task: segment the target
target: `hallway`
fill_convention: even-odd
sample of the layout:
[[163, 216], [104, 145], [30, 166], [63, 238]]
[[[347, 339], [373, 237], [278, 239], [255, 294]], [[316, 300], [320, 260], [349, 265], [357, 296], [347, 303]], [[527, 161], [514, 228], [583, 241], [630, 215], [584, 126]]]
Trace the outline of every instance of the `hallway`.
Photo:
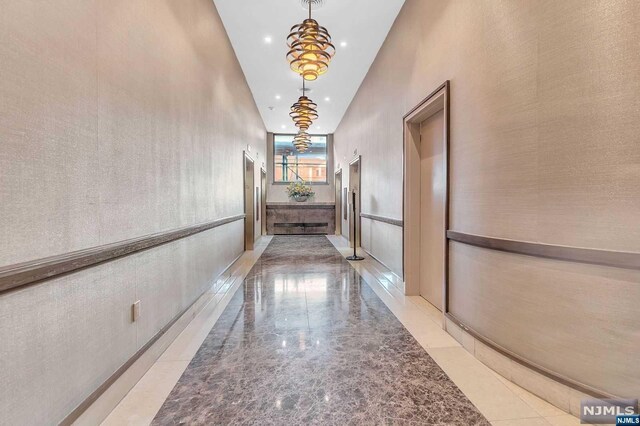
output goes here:
[[381, 424], [400, 421], [436, 424], [489, 424], [484, 418], [387, 308], [382, 301], [324, 236], [276, 236], [258, 260], [210, 333], [156, 417], [153, 424], [341, 424], [348, 418], [354, 424]]
[[376, 2], [361, 0], [64, 0], [60, 2], [3, 1], [0, 22], [0, 426], [69, 426], [387, 424], [419, 425], [570, 426], [581, 424], [640, 424], [640, 322], [637, 315], [640, 298], [640, 68], [640, 0], [388, 0]]

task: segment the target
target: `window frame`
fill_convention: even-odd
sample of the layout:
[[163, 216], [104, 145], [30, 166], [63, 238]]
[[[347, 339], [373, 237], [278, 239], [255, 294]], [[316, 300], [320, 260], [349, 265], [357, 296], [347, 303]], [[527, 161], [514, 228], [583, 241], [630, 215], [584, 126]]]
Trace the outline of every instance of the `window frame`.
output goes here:
[[[287, 186], [294, 182], [299, 182], [298, 180], [294, 181], [278, 181], [275, 176], [276, 172], [276, 163], [275, 159], [276, 157], [275, 150], [276, 136], [290, 136], [292, 139], [297, 134], [283, 133], [273, 133], [272, 148], [272, 159], [271, 163], [272, 169], [272, 175], [271, 177], [273, 185], [283, 185]], [[325, 181], [303, 181], [308, 185], [314, 186], [315, 185], [330, 185], [328, 172], [329, 173], [330, 158], [329, 143], [329, 134], [310, 134], [311, 137], [324, 137], [326, 142], [325, 143], [326, 164], [325, 166], [327, 170], [325, 174], [326, 178]]]

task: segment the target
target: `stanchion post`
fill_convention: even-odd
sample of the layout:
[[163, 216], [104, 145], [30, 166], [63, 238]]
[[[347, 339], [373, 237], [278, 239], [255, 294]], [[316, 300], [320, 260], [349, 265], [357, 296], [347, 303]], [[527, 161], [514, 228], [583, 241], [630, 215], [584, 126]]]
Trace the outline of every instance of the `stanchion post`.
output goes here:
[[352, 213], [353, 223], [353, 231], [354, 229], [353, 238], [353, 255], [346, 258], [348, 260], [353, 261], [357, 261], [364, 260], [364, 258], [357, 255], [356, 248], [357, 250], [357, 229], [356, 206], [356, 192], [354, 189], [352, 192], [352, 207], [353, 215]]

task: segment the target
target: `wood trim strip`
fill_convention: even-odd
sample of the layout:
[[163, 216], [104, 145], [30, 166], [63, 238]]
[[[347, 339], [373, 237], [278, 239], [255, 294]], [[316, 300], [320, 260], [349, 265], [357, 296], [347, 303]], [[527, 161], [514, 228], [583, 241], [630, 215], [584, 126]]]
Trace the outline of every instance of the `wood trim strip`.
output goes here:
[[0, 293], [42, 281], [90, 267], [138, 252], [146, 250], [233, 222], [244, 219], [245, 215], [241, 214], [205, 223], [149, 235], [137, 238], [63, 254], [7, 266], [0, 269]]
[[274, 227], [327, 227], [329, 224], [325, 222], [323, 223], [318, 223], [296, 222], [285, 222], [283, 223], [274, 223]]
[[522, 365], [527, 368], [532, 370], [566, 386], [598, 399], [619, 399], [620, 397], [591, 387], [568, 378], [553, 372], [533, 363], [501, 346], [472, 329], [467, 326], [450, 312], [444, 312], [445, 317], [453, 322], [464, 331], [482, 343], [509, 359]]
[[284, 205], [274, 204], [267, 204], [266, 208], [269, 210], [298, 210], [307, 209], [330, 210], [335, 210], [335, 204], [307, 204], [302, 202], [298, 204], [288, 204]]
[[365, 213], [361, 213], [359, 217], [364, 218], [370, 219], [376, 221], [382, 222], [401, 227], [403, 227], [403, 221], [398, 219], [389, 218], [387, 217], [370, 214]]
[[495, 238], [470, 234], [449, 230], [446, 235], [449, 240], [488, 249], [545, 258], [568, 261], [601, 265], [629, 269], [640, 269], [640, 252], [626, 252], [574, 247]]

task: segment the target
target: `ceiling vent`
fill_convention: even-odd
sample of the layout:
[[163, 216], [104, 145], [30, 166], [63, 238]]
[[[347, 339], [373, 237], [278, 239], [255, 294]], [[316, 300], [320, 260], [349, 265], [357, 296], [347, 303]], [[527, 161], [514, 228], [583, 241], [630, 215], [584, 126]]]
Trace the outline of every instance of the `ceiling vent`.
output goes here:
[[312, 10], [316, 10], [320, 8], [325, 4], [325, 0], [300, 0], [301, 5], [304, 9], [308, 11], [309, 7], [309, 3], [311, 3], [311, 6]]

